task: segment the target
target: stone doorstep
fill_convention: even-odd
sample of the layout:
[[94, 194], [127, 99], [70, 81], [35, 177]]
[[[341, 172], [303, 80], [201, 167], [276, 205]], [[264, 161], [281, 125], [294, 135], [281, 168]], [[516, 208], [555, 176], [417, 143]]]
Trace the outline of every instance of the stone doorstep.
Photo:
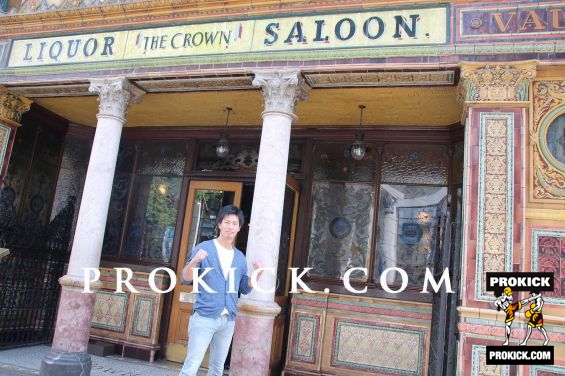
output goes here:
[[104, 357], [115, 354], [116, 352], [116, 344], [100, 341], [90, 341], [87, 348], [87, 352], [88, 354], [97, 356]]

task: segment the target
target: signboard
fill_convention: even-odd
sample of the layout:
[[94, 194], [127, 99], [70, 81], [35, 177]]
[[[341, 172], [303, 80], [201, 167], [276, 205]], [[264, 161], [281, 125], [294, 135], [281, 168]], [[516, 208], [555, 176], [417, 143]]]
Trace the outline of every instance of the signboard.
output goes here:
[[447, 32], [448, 14], [447, 6], [442, 7], [418, 8], [338, 14], [325, 14], [212, 23], [205, 23], [153, 28], [102, 32], [98, 33], [17, 40], [13, 41], [7, 67], [27, 67], [49, 65], [115, 61], [133, 59], [162, 58], [233, 53], [255, 53], [275, 51], [298, 51], [328, 49], [391, 47], [446, 44], [448, 40]]

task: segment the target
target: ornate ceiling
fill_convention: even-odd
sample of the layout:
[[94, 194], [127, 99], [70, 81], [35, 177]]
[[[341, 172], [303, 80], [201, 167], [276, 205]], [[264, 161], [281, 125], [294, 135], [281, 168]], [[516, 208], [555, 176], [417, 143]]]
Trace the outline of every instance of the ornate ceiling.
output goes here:
[[[462, 109], [457, 103], [457, 89], [454, 83], [455, 72], [451, 70], [438, 71], [390, 72], [342, 72], [304, 73], [305, 80], [312, 88], [307, 100], [296, 105], [298, 120], [294, 123], [294, 127], [359, 127], [359, 104], [367, 105], [362, 122], [364, 127], [395, 126], [424, 126], [428, 127], [447, 126], [458, 123], [461, 118]], [[252, 85], [252, 75], [237, 75], [239, 76], [198, 78], [180, 77], [151, 79], [143, 78], [130, 80], [146, 92], [140, 104], [132, 104], [128, 110], [126, 126], [214, 126], [223, 127], [225, 123], [225, 106], [234, 108], [230, 118], [229, 126], [257, 126], [261, 125], [262, 97], [261, 91]], [[77, 124], [96, 126], [97, 97], [88, 91], [88, 82], [59, 82], [51, 85], [8, 86], [11, 92], [31, 99], [37, 104]]]

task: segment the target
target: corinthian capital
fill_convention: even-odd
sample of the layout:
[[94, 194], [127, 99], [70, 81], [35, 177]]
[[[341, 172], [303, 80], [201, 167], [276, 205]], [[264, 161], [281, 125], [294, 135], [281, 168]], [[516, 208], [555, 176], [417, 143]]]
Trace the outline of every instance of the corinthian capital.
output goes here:
[[459, 101], [463, 103], [469, 101], [475, 102], [480, 101], [529, 101], [528, 94], [531, 80], [536, 77], [536, 71], [537, 61], [531, 60], [532, 61], [501, 63], [495, 64], [475, 63], [465, 62], [460, 64], [461, 70], [460, 88]]
[[21, 116], [30, 109], [32, 101], [26, 98], [15, 95], [11, 93], [4, 87], [0, 85], [0, 119], [12, 121], [18, 123], [21, 121]]
[[309, 88], [304, 81], [299, 70], [262, 70], [254, 72], [255, 76], [253, 81], [253, 85], [262, 87], [264, 99], [264, 112], [279, 112], [284, 113], [294, 118], [295, 116], [294, 112], [295, 104], [297, 99], [306, 100]]
[[98, 93], [99, 107], [98, 115], [113, 117], [120, 119], [121, 121], [125, 121], [125, 117], [128, 107], [131, 102], [139, 103], [141, 97], [144, 93], [142, 90], [131, 84], [128, 80], [123, 77], [117, 77], [115, 78], [97, 78], [91, 79], [91, 83], [89, 89], [90, 92]]

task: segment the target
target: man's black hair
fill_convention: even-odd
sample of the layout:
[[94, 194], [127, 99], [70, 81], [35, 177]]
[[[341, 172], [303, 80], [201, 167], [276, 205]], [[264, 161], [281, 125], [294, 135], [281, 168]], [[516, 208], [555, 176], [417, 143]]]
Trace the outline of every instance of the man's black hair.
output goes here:
[[216, 226], [218, 226], [223, 220], [227, 215], [231, 215], [233, 214], [238, 216], [240, 229], [243, 226], [244, 222], [244, 214], [242, 210], [238, 207], [234, 205], [229, 205], [222, 207], [219, 212], [216, 219]]

